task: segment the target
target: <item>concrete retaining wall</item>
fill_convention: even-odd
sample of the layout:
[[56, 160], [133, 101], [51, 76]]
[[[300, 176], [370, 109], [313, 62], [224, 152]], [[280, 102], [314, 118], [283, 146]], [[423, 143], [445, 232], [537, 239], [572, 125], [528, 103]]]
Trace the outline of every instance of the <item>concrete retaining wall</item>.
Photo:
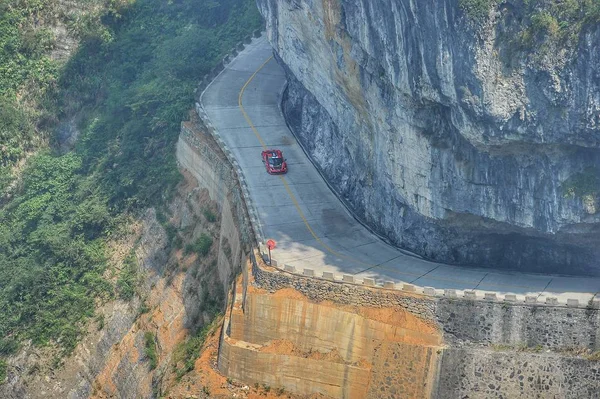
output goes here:
[[246, 211], [246, 207], [240, 187], [232, 169], [225, 156], [210, 136], [190, 122], [183, 122], [181, 132], [176, 149], [176, 155], [180, 166], [190, 172], [196, 179], [200, 188], [207, 189], [211, 199], [217, 203], [220, 213], [221, 229], [219, 239], [219, 253], [217, 264], [219, 279], [222, 283], [225, 293], [229, 289], [229, 285], [234, 277], [240, 272], [240, 266], [245, 260], [255, 240]]
[[226, 375], [236, 378], [242, 378], [244, 382], [249, 384], [258, 383], [274, 387], [284, 387], [288, 391], [304, 395], [319, 393], [336, 398], [342, 397], [360, 399], [366, 398], [370, 371], [361, 367], [344, 364], [327, 362], [284, 354], [262, 352], [256, 349], [245, 346], [239, 346], [229, 338], [225, 338], [221, 342], [219, 350], [219, 369], [226, 372]]

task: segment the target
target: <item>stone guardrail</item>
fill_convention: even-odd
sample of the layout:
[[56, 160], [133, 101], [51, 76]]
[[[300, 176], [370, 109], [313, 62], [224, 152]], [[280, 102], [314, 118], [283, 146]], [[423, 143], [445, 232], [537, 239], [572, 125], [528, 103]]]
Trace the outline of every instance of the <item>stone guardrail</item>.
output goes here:
[[266, 33], [257, 28], [252, 35], [248, 35], [231, 50], [211, 71], [202, 78], [194, 92], [195, 96], [195, 100], [197, 104], [200, 104], [200, 98], [203, 92], [208, 86], [243, 49], [244, 51], [245, 45], [251, 43], [253, 38], [257, 38]]
[[[393, 290], [433, 297], [456, 299], [475, 300], [479, 300], [493, 302], [503, 302], [509, 304], [518, 304], [540, 306], [544, 305], [580, 308], [600, 309], [600, 299], [595, 298], [585, 304], [577, 299], [567, 299], [565, 303], [559, 302], [559, 298], [550, 296], [546, 297], [544, 302], [538, 301], [538, 296], [524, 296], [512, 294], [506, 294], [503, 296], [495, 292], [487, 292], [480, 290], [471, 290], [439, 289], [432, 287], [423, 287], [408, 283], [389, 281], [377, 281], [372, 278], [367, 278], [359, 279], [352, 275], [346, 274], [336, 275], [332, 272], [324, 271], [321, 276], [316, 275], [315, 270], [306, 268], [302, 270], [298, 270], [292, 265], [287, 265], [272, 257], [269, 265], [281, 271], [299, 276], [314, 278], [345, 284], [352, 284], [381, 289]], [[259, 251], [265, 263], [269, 264], [269, 260], [266, 245], [259, 241]]]
[[240, 166], [233, 154], [212, 124], [200, 101], [202, 94], [210, 84], [225, 68], [235, 57], [241, 51], [245, 48], [245, 45], [251, 43], [252, 39], [259, 37], [265, 33], [260, 30], [255, 30], [252, 35], [247, 35], [242, 42], [239, 42], [231, 52], [224, 57], [213, 69], [209, 74], [205, 75], [199, 84], [195, 92], [196, 101], [195, 106], [196, 112], [205, 125], [209, 133], [223, 151], [228, 161], [233, 167], [240, 185], [242, 194], [248, 213], [253, 231], [255, 236], [256, 242], [264, 242], [262, 230], [262, 226], [258, 217], [258, 213], [252, 201], [250, 196], [246, 179]]
[[[294, 266], [278, 262], [275, 258], [271, 258], [270, 265], [284, 272], [300, 276], [319, 279], [346, 284], [352, 284], [375, 288], [400, 291], [432, 297], [497, 302], [502, 302], [515, 305], [520, 304], [535, 306], [563, 306], [575, 308], [583, 308], [600, 309], [600, 299], [594, 298], [587, 303], [583, 303], [576, 299], [567, 299], [566, 303], [561, 303], [558, 298], [549, 296], [545, 298], [545, 302], [538, 301], [538, 296], [518, 296], [514, 294], [506, 294], [502, 297], [498, 293], [476, 290], [437, 289], [433, 287], [422, 287], [407, 283], [398, 283], [391, 281], [377, 281], [371, 278], [358, 279], [352, 275], [344, 274], [340, 276], [328, 271], [322, 272], [322, 276], [317, 276], [313, 269], [296, 270]], [[239, 182], [259, 251], [265, 262], [269, 262], [261, 223], [255, 206], [250, 196], [247, 183], [242, 170], [233, 154], [212, 124], [200, 101], [202, 94], [210, 84], [225, 68], [252, 40], [265, 34], [259, 30], [255, 30], [252, 35], [246, 36], [243, 41], [238, 43], [232, 51], [223, 58], [211, 72], [203, 77], [195, 92], [196, 103], [195, 108], [200, 119], [204, 122], [208, 131], [222, 150], [233, 167]]]

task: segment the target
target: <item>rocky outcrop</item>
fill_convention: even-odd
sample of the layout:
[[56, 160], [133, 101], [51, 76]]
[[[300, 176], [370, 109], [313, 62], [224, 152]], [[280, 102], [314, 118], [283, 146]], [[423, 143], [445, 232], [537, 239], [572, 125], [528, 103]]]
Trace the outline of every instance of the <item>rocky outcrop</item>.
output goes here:
[[599, 275], [600, 213], [598, 209], [600, 158], [600, 50], [595, 45], [600, 39], [599, 26], [584, 26], [575, 52], [562, 51], [535, 62], [529, 57], [519, 57], [514, 43], [505, 39], [517, 31], [516, 23], [524, 12], [521, 1], [504, 2], [481, 27], [471, 23], [461, 10], [457, 0], [446, 0], [434, 3], [403, 0], [326, 0], [318, 1], [258, 0], [259, 9], [267, 21], [267, 33], [279, 60], [286, 68], [289, 81], [282, 108], [293, 131], [329, 182], [359, 218], [395, 244], [435, 260], [452, 263], [531, 271]]

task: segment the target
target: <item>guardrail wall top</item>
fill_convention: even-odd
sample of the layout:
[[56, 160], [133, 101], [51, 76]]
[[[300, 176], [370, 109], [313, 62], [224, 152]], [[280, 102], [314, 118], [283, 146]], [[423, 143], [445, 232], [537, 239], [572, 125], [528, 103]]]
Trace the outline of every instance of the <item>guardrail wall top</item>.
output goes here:
[[294, 266], [292, 265], [285, 265], [284, 268], [284, 270], [288, 272], [295, 273], [296, 270]]
[[579, 305], [579, 300], [577, 299], [567, 299], [567, 306], [570, 307], [578, 307]]
[[509, 302], [516, 302], [517, 300], [517, 299], [516, 295], [512, 294], [506, 294], [504, 300], [504, 301]]
[[355, 281], [354, 276], [345, 274], [342, 277], [342, 281], [350, 283], [354, 283]]
[[375, 280], [371, 278], [364, 278], [363, 281], [363, 285], [371, 286], [375, 286]]
[[304, 268], [303, 273], [306, 276], [313, 277], [314, 275], [314, 270], [312, 269], [305, 269]]
[[276, 267], [278, 266], [278, 261], [276, 259], [272, 258], [271, 259], [271, 266]]
[[457, 296], [456, 290], [454, 289], [445, 289], [444, 292], [444, 296], [447, 297], [456, 298]]
[[416, 287], [414, 285], [410, 284], [403, 284], [402, 289], [404, 291], [410, 292], [414, 292], [416, 291]]
[[537, 303], [537, 297], [535, 296], [526, 296], [525, 298], [525, 302], [529, 304], [532, 304]]
[[475, 291], [464, 291], [464, 298], [469, 299], [476, 299], [477, 296]]
[[497, 294], [495, 293], [485, 293], [484, 295], [484, 299], [493, 301], [497, 300]]
[[335, 280], [334, 274], [331, 272], [323, 272], [323, 278], [329, 280]]
[[385, 281], [383, 287], [386, 289], [395, 289], [396, 287], [394, 282], [392, 281]]
[[546, 304], [555, 305], [559, 304], [558, 303], [558, 298], [554, 297], [547, 297], [546, 300]]
[[593, 299], [589, 304], [591, 308], [596, 309], [600, 309], [600, 299]]
[[435, 288], [431, 287], [425, 287], [424, 289], [424, 293], [425, 295], [434, 296], [436, 295], [436, 291]]

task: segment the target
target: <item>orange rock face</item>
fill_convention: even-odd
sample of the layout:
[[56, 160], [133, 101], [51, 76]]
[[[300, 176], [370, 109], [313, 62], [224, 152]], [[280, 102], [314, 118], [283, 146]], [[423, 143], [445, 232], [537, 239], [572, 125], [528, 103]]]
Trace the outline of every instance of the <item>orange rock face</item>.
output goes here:
[[231, 311], [227, 314], [219, 358], [219, 368], [224, 374], [249, 383], [263, 383], [273, 387], [283, 387], [287, 390], [304, 395], [317, 393], [332, 397], [363, 398], [398, 397], [429, 397], [437, 364], [437, 350], [441, 347], [442, 335], [434, 324], [411, 313], [399, 306], [394, 308], [381, 308], [347, 305], [326, 301], [318, 303], [310, 300], [294, 289], [289, 288], [270, 293], [249, 285], [244, 299], [241, 278]]

